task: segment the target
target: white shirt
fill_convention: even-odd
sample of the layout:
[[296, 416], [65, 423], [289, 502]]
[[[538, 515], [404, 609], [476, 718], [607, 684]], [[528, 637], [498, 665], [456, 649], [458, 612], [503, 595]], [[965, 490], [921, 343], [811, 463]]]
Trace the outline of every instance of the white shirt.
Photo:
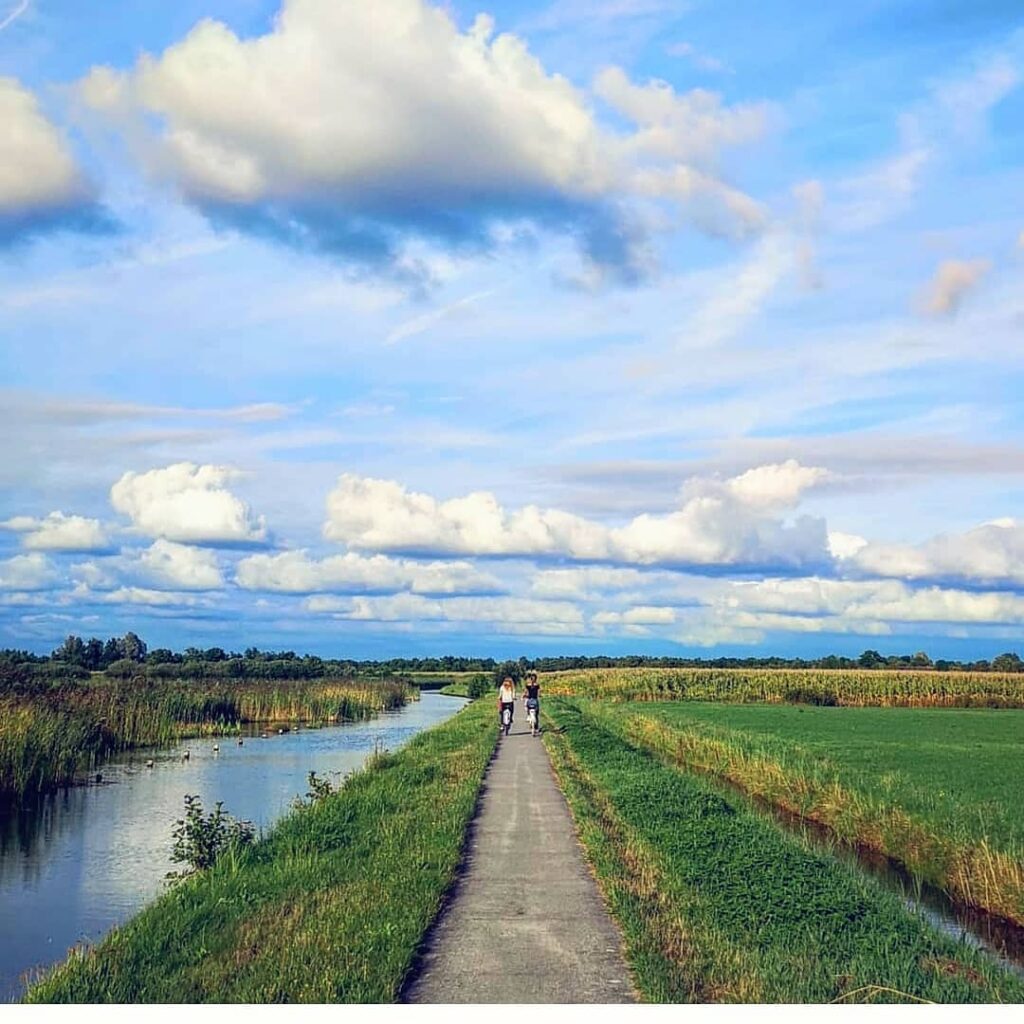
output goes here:
[[500, 700], [503, 702], [514, 702], [515, 698], [515, 689], [514, 685], [510, 686], [506, 684], [502, 684], [500, 691]]

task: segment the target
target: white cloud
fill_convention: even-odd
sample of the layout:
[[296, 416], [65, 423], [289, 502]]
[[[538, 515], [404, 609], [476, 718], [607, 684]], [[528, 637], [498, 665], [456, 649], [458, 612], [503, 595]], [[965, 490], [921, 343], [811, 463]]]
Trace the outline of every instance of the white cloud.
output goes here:
[[144, 575], [154, 582], [171, 589], [190, 590], [215, 590], [225, 586], [215, 552], [158, 538], [148, 549], [141, 552], [138, 558], [138, 565]]
[[650, 579], [650, 574], [634, 569], [587, 566], [578, 568], [541, 570], [533, 575], [530, 585], [531, 594], [545, 598], [564, 598], [576, 600], [591, 600], [610, 592], [641, 589]]
[[288, 593], [343, 592], [384, 592], [408, 590], [415, 594], [446, 594], [500, 591], [501, 583], [492, 576], [481, 572], [467, 561], [427, 562], [394, 559], [381, 555], [367, 557], [352, 552], [319, 560], [310, 558], [306, 552], [298, 550], [275, 554], [257, 554], [240, 560], [236, 572], [237, 583], [245, 589]]
[[635, 606], [624, 611], [606, 611], [595, 614], [592, 618], [592, 622], [596, 625], [668, 625], [676, 622], [676, 609], [669, 607], [645, 606]]
[[267, 531], [263, 517], [256, 517], [245, 503], [224, 486], [240, 475], [236, 470], [221, 466], [180, 463], [143, 473], [126, 472], [110, 491], [113, 508], [131, 519], [135, 527], [143, 533], [173, 541], [216, 544], [257, 543], [267, 540]]
[[55, 126], [44, 115], [34, 94], [13, 78], [0, 76], [0, 122], [4, 127], [4, 143], [3, 158], [0, 162], [0, 231], [30, 229], [36, 221], [63, 216], [91, 203], [91, 192], [65, 141]]
[[991, 110], [1020, 84], [1021, 73], [1014, 60], [1007, 53], [996, 53], [977, 63], [970, 73], [940, 83], [935, 92], [936, 100], [949, 119], [954, 133], [970, 141], [977, 134]]
[[678, 347], [687, 350], [716, 347], [734, 338], [757, 316], [780, 283], [793, 268], [797, 258], [797, 251], [792, 240], [784, 236], [772, 234], [762, 239], [751, 253], [699, 308], [678, 335]]
[[304, 602], [309, 611], [330, 614], [337, 618], [361, 621], [394, 622], [484, 623], [498, 631], [519, 634], [536, 634], [567, 635], [580, 634], [585, 631], [582, 613], [575, 605], [565, 602], [543, 601], [506, 597], [456, 597], [438, 600], [407, 593], [386, 597], [356, 597], [352, 598], [312, 597]]
[[798, 502], [803, 493], [827, 481], [831, 475], [824, 468], [803, 466], [791, 458], [784, 463], [761, 466], [751, 469], [728, 481], [727, 488], [741, 502], [755, 508], [773, 509], [791, 507]]
[[15, 22], [30, 9], [31, 0], [17, 0], [6, 14], [0, 20], [0, 31], [3, 31]]
[[0, 590], [33, 591], [50, 589], [59, 581], [59, 575], [55, 567], [46, 556], [38, 552], [19, 555], [0, 561]]
[[190, 595], [133, 586], [123, 586], [111, 591], [98, 593], [93, 591], [85, 584], [76, 587], [72, 594], [78, 601], [113, 605], [124, 604], [161, 608], [180, 607], [199, 607], [208, 605], [209, 601]]
[[992, 265], [989, 260], [964, 261], [960, 260], [948, 260], [941, 263], [929, 284], [922, 302], [922, 308], [928, 314], [940, 316], [951, 315], [957, 311], [965, 298], [991, 269]]
[[715, 204], [715, 229], [742, 235], [764, 223], [756, 203], [718, 179], [715, 164], [720, 149], [756, 140], [765, 131], [768, 108], [761, 103], [729, 107], [717, 95], [700, 89], [680, 96], [663, 82], [634, 86], [618, 68], [605, 70], [594, 85], [598, 93], [635, 124], [634, 130], [616, 133], [598, 123], [587, 95], [559, 74], [549, 74], [520, 37], [494, 33], [493, 19], [482, 14], [462, 33], [447, 11], [420, 0], [284, 0], [270, 33], [243, 40], [223, 23], [206, 18], [160, 56], [143, 55], [130, 73], [97, 66], [78, 86], [84, 103], [130, 126], [151, 172], [174, 180], [187, 198], [217, 217], [367, 262], [415, 271], [401, 251], [407, 237], [488, 240], [498, 224], [528, 220], [576, 235], [593, 264], [635, 275], [645, 247], [634, 238], [635, 220], [618, 207], [634, 193], [672, 195], [692, 207], [695, 218]]
[[829, 550], [835, 559], [848, 559], [853, 557], [869, 543], [866, 539], [857, 535], [836, 531], [829, 531], [828, 538]]
[[587, 561], [649, 565], [809, 565], [828, 560], [824, 522], [803, 516], [790, 526], [767, 513], [797, 502], [802, 492], [826, 478], [825, 471], [787, 463], [758, 469], [727, 481], [693, 480], [686, 485], [680, 510], [666, 515], [641, 514], [622, 527], [610, 527], [561, 510], [527, 506], [511, 513], [502, 508], [493, 494], [480, 492], [444, 501], [406, 490], [400, 483], [344, 474], [328, 497], [324, 536], [356, 548], [385, 551], [460, 553], [478, 555], [551, 555]]
[[925, 623], [942, 624], [1012, 624], [1024, 622], [1024, 597], [1003, 592], [983, 592], [933, 586], [918, 589], [897, 580], [837, 580], [810, 577], [798, 579], [768, 579], [755, 582], [731, 583], [710, 602], [716, 621], [731, 623], [739, 628], [807, 632], [896, 632], [899, 624]]
[[961, 534], [940, 535], [919, 546], [870, 543], [860, 549], [851, 559], [852, 565], [866, 574], [915, 580], [940, 579], [954, 579], [996, 584], [1024, 584], [1024, 525], [1012, 519], [1003, 519], [983, 525]]
[[686, 59], [695, 67], [700, 70], [713, 73], [722, 73], [731, 71], [728, 65], [719, 59], [700, 52], [689, 42], [680, 42], [668, 45], [665, 49], [667, 55]]
[[23, 533], [22, 544], [27, 549], [72, 552], [100, 551], [109, 548], [110, 542], [104, 527], [98, 520], [75, 515], [67, 515], [60, 511], [56, 511], [41, 519], [20, 515], [0, 524], [1, 528]]

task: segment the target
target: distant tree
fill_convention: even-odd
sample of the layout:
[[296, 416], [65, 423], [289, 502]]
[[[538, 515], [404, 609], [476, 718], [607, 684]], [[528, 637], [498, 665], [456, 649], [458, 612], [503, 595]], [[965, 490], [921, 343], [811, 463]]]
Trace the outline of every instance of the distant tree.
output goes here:
[[145, 659], [147, 651], [147, 647], [145, 643], [138, 635], [133, 632], [127, 632], [122, 640], [123, 657], [128, 660], [135, 662], [141, 662]]
[[525, 671], [520, 663], [521, 662], [509, 660], [502, 663], [495, 668], [492, 677], [495, 687], [500, 686], [505, 677], [510, 676], [517, 684], [521, 679]]
[[96, 671], [102, 668], [103, 664], [104, 643], [96, 637], [92, 637], [85, 643], [84, 660], [84, 667], [91, 671]]
[[925, 651], [919, 651], [914, 654], [911, 660], [911, 664], [915, 667], [920, 668], [932, 667], [932, 661]]
[[991, 667], [993, 671], [1013, 673], [1018, 673], [1024, 671], [1024, 662], [1016, 653], [1010, 652], [1006, 652], [995, 657], [992, 662]]
[[864, 651], [858, 659], [858, 665], [863, 668], [875, 668], [885, 663], [885, 659], [878, 651], [869, 649]]
[[75, 635], [69, 635], [53, 653], [53, 659], [71, 665], [85, 666], [86, 658], [86, 647], [81, 638]]
[[210, 662], [220, 662], [227, 659], [227, 655], [223, 648], [217, 647], [213, 647], [206, 650], [203, 655], [203, 660]]
[[102, 663], [103, 667], [106, 668], [114, 662], [124, 658], [124, 648], [122, 640], [115, 637], [110, 637], [104, 645]]

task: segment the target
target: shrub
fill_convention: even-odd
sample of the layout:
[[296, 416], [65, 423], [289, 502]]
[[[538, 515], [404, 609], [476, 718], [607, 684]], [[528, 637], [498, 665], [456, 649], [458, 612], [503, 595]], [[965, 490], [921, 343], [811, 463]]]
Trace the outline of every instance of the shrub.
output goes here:
[[195, 872], [209, 869], [224, 852], [230, 849], [251, 845], [255, 838], [255, 829], [251, 822], [234, 819], [223, 811], [223, 803], [219, 801], [208, 815], [204, 814], [200, 798], [195, 795], [185, 795], [185, 817], [177, 821], [172, 833], [174, 841], [172, 852], [172, 862], [187, 864], [186, 870], [168, 875], [169, 880], [179, 880]]

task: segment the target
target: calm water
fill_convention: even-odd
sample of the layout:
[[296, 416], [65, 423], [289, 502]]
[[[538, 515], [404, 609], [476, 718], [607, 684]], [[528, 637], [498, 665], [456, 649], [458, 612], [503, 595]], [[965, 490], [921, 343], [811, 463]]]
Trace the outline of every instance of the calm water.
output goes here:
[[453, 715], [466, 701], [424, 691], [421, 700], [368, 722], [268, 736], [245, 736], [241, 747], [235, 737], [191, 740], [159, 752], [142, 752], [102, 766], [103, 783], [71, 789], [0, 819], [0, 1002], [15, 999], [23, 992], [22, 973], [63, 958], [69, 948], [83, 940], [95, 940], [130, 916], [162, 890], [165, 873], [176, 868], [169, 859], [173, 823], [182, 816], [184, 794], [200, 794], [205, 810], [221, 799], [228, 813], [266, 828], [287, 810], [296, 796], [306, 793], [309, 770], [337, 781], [345, 773], [360, 766], [377, 741], [393, 751], [417, 733]]

